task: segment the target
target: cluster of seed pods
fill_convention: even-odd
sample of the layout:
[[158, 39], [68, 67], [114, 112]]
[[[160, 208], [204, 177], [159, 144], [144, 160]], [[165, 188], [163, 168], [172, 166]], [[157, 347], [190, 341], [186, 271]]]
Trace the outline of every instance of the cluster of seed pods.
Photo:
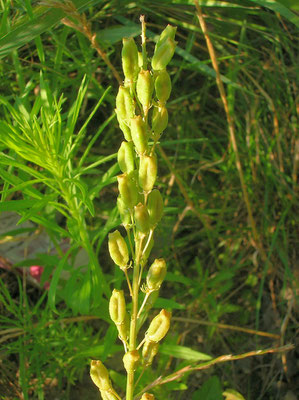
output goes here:
[[[168, 25], [161, 34], [156, 44], [151, 63], [151, 69], [147, 68], [148, 63], [146, 51], [139, 52], [133, 38], [123, 38], [122, 65], [125, 78], [124, 83], [119, 89], [116, 99], [116, 112], [119, 126], [125, 137], [118, 151], [118, 163], [122, 173], [117, 177], [119, 194], [117, 204], [123, 226], [127, 234], [127, 241], [118, 230], [109, 234], [108, 241], [109, 252], [113, 261], [125, 274], [132, 299], [137, 296], [129, 317], [123, 290], [114, 289], [109, 304], [110, 317], [117, 327], [119, 338], [124, 344], [125, 352], [123, 363], [128, 375], [134, 371], [140, 362], [145, 367], [150, 365], [158, 351], [159, 343], [167, 333], [170, 325], [171, 313], [163, 309], [151, 322], [139, 346], [130, 335], [136, 335], [142, 324], [137, 325], [143, 312], [148, 311], [153, 299], [157, 295], [166, 274], [166, 263], [164, 259], [155, 259], [148, 270], [144, 283], [142, 285], [142, 274], [147, 265], [149, 255], [154, 243], [154, 231], [163, 215], [163, 200], [160, 192], [155, 186], [157, 175], [157, 158], [155, 152], [156, 146], [168, 123], [168, 115], [166, 104], [171, 92], [171, 80], [166, 68], [174, 54], [176, 43], [174, 39], [176, 28]], [[104, 400], [120, 398], [111, 386], [107, 370], [100, 361], [92, 361], [92, 379], [98, 387]], [[145, 295], [143, 303], [139, 307], [137, 291], [141, 288]], [[154, 395], [145, 392], [141, 400], [154, 400]], [[133, 275], [130, 280], [131, 267], [133, 267]], [[142, 346], [141, 357], [138, 351]], [[103, 385], [102, 379], [107, 382]]]

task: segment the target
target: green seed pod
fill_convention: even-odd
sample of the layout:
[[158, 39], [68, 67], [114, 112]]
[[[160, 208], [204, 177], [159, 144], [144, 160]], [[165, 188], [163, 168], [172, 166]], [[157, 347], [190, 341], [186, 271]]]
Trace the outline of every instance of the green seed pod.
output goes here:
[[141, 116], [137, 116], [133, 118], [132, 118], [130, 123], [132, 139], [136, 148], [138, 153], [141, 154], [145, 153], [147, 149], [147, 132], [146, 125]]
[[164, 309], [162, 309], [158, 315], [153, 319], [150, 325], [148, 330], [145, 335], [146, 340], [149, 341], [158, 342], [164, 338], [168, 331], [170, 326], [171, 315], [172, 314]]
[[173, 40], [175, 39], [175, 35], [176, 33], [177, 27], [174, 27], [168, 24], [166, 28], [161, 33], [157, 43], [156, 42], [155, 50], [157, 49], [169, 38]]
[[129, 337], [129, 333], [130, 323], [128, 313], [126, 313], [125, 319], [122, 324], [116, 325], [118, 332], [120, 340], [127, 342], [127, 341]]
[[138, 179], [139, 177], [139, 184], [144, 191], [149, 193], [152, 189], [155, 183], [157, 175], [157, 159], [155, 155], [154, 156], [150, 156], [142, 155], [140, 158], [140, 164], [138, 174], [139, 174]]
[[155, 400], [155, 399], [154, 395], [148, 393], [144, 393], [141, 399], [139, 400]]
[[136, 80], [139, 69], [138, 62], [138, 51], [137, 47], [133, 38], [123, 38], [122, 60], [122, 64], [123, 70], [125, 76], [125, 80], [129, 83], [133, 83]]
[[152, 190], [148, 197], [148, 203], [147, 205], [150, 218], [150, 221], [151, 227], [155, 227], [161, 219], [163, 214], [164, 205], [163, 203], [163, 199], [159, 190], [157, 189], [153, 189], [155, 190]]
[[130, 93], [130, 89], [120, 85], [119, 90], [116, 99], [116, 109], [118, 114], [121, 119], [126, 121], [130, 121], [130, 118], [134, 117], [135, 113], [135, 108], [133, 100]]
[[137, 95], [138, 99], [142, 105], [145, 113], [147, 112], [150, 107], [152, 98], [153, 88], [154, 88], [153, 81], [150, 71], [142, 69], [139, 73], [138, 75], [136, 87]]
[[134, 159], [134, 153], [133, 146], [132, 142], [129, 142], [123, 141], [118, 151], [117, 158], [118, 156], [118, 163], [120, 168], [123, 173], [130, 173], [135, 170]]
[[123, 359], [124, 366], [128, 374], [129, 373], [135, 371], [140, 358], [139, 353], [137, 350], [127, 352], [124, 356]]
[[159, 259], [155, 259], [148, 272], [146, 278], [147, 286], [150, 291], [154, 291], [159, 290], [162, 283], [165, 277], [167, 268], [166, 269], [166, 264], [165, 260], [163, 258]]
[[151, 293], [150, 294], [147, 301], [145, 308], [146, 313], [147, 312], [152, 308], [159, 296], [159, 291], [155, 291]]
[[143, 363], [146, 367], [151, 365], [153, 361], [154, 358], [158, 352], [159, 347], [159, 343], [157, 343], [150, 341], [145, 341], [142, 351]]
[[120, 397], [116, 395], [117, 394], [113, 391], [105, 391], [101, 390], [100, 393], [101, 391], [102, 400], [119, 400]]
[[129, 127], [125, 121], [125, 120], [120, 117], [116, 109], [115, 110], [116, 114], [120, 129], [121, 129], [124, 135], [124, 137], [128, 142], [131, 141], [132, 141], [131, 132], [130, 128]]
[[90, 374], [91, 378], [94, 383], [99, 389], [104, 391], [108, 391], [112, 389], [112, 385], [110, 380], [108, 371], [101, 361], [97, 360], [92, 360], [91, 363]]
[[136, 183], [132, 178], [132, 174], [130, 174], [124, 173], [124, 174], [117, 176], [118, 184], [118, 188], [122, 199], [126, 207], [130, 208], [131, 209], [137, 204], [138, 198], [138, 190], [136, 184]]
[[118, 230], [117, 230], [108, 235], [108, 246], [110, 255], [115, 264], [119, 266], [122, 270], [126, 268], [129, 261], [129, 255], [127, 245], [124, 239]]
[[111, 296], [109, 303], [109, 310], [110, 316], [112, 321], [117, 325], [123, 324], [125, 320], [127, 314], [126, 309], [126, 305], [123, 290], [120, 290], [114, 289]]
[[140, 232], [144, 234], [148, 233], [150, 228], [149, 219], [149, 215], [147, 209], [147, 208], [144, 204], [140, 203], [134, 207], [134, 215], [136, 224], [136, 228], [138, 232]]
[[169, 99], [172, 87], [171, 82], [170, 76], [166, 70], [161, 70], [155, 80], [155, 89], [156, 95], [161, 104], [165, 104], [167, 101]]
[[153, 110], [152, 121], [152, 125], [153, 135], [155, 140], [158, 140], [162, 132], [166, 129], [168, 122], [168, 114], [167, 110], [165, 106], [160, 106], [162, 107], [155, 107]]
[[130, 227], [131, 223], [131, 217], [129, 211], [129, 210], [124, 203], [123, 198], [122, 200], [121, 196], [118, 196], [117, 200], [117, 204], [118, 210], [120, 214], [121, 219], [123, 226], [127, 229]]
[[143, 67], [143, 57], [142, 52], [138, 52], [138, 65], [140, 69]]
[[164, 70], [172, 58], [173, 57], [176, 45], [176, 42], [172, 39], [168, 37], [160, 44], [155, 50], [153, 58], [151, 63], [153, 70], [157, 71], [160, 70]]

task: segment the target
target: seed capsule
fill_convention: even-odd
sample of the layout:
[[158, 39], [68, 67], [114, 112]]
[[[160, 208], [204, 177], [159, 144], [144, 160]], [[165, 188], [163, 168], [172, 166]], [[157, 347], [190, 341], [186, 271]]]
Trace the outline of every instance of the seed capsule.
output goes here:
[[133, 144], [125, 141], [123, 141], [118, 151], [118, 156], [117, 154], [118, 159], [118, 163], [120, 168], [123, 173], [131, 173], [135, 168], [134, 161], [134, 157]]
[[102, 391], [104, 390], [100, 391], [101, 392], [102, 400], [119, 400], [120, 397], [115, 394], [116, 393], [112, 392]]
[[124, 323], [127, 314], [126, 310], [126, 306], [123, 289], [121, 290], [114, 289], [111, 296], [109, 303], [109, 311], [111, 319], [116, 325], [120, 325], [120, 324]]
[[134, 213], [137, 231], [140, 232], [144, 234], [148, 233], [150, 228], [149, 219], [149, 215], [147, 209], [147, 208], [144, 204], [140, 203], [134, 207]]
[[126, 229], [130, 227], [131, 223], [131, 217], [129, 211], [129, 210], [124, 203], [123, 198], [122, 200], [121, 196], [118, 196], [117, 200], [117, 204], [118, 210], [120, 214], [121, 220], [123, 225]]
[[124, 356], [123, 359], [124, 366], [128, 374], [129, 373], [135, 371], [140, 358], [139, 354], [137, 350], [127, 352]]
[[107, 391], [112, 389], [112, 385], [110, 380], [108, 371], [101, 361], [97, 360], [92, 360], [91, 363], [90, 374], [91, 378], [94, 383], [100, 390]]
[[145, 335], [146, 340], [149, 341], [158, 342], [164, 338], [168, 331], [170, 326], [171, 315], [172, 314], [164, 309], [162, 309], [158, 315], [153, 319], [150, 325], [148, 330]]
[[166, 70], [161, 70], [155, 80], [155, 89], [156, 95], [161, 104], [165, 104], [167, 101], [169, 99], [172, 87], [171, 82], [170, 76]]
[[164, 206], [162, 197], [159, 190], [157, 189], [153, 189], [155, 190], [152, 190], [148, 197], [148, 205], [147, 205], [150, 218], [150, 221], [151, 227], [155, 227], [161, 219], [163, 214]]
[[122, 59], [122, 63], [123, 71], [125, 76], [125, 80], [129, 83], [131, 83], [135, 81], [136, 80], [139, 69], [138, 62], [138, 51], [137, 47], [133, 38], [124, 38], [123, 40]]
[[155, 399], [154, 395], [148, 393], [144, 393], [141, 399], [139, 400], [155, 400]]
[[150, 107], [154, 85], [153, 84], [153, 80], [150, 71], [142, 69], [139, 73], [138, 75], [136, 87], [137, 95], [138, 98], [143, 107], [145, 113], [147, 112]]
[[118, 335], [120, 339], [121, 340], [126, 343], [129, 337], [129, 331], [130, 323], [128, 313], [126, 313], [126, 315], [125, 319], [122, 324], [116, 325], [118, 331]]
[[142, 351], [143, 362], [145, 366], [150, 366], [155, 356], [158, 352], [159, 347], [159, 343], [151, 342], [153, 341], [145, 341]]
[[116, 114], [120, 129], [121, 129], [124, 135], [124, 137], [128, 142], [131, 141], [132, 141], [131, 132], [130, 128], [129, 127], [125, 121], [125, 120], [120, 117], [116, 109], [115, 110]]
[[129, 255], [127, 245], [124, 239], [118, 230], [117, 230], [108, 235], [108, 246], [110, 255], [115, 264], [119, 266], [121, 269], [125, 269], [127, 266], [129, 259]]
[[164, 70], [172, 58], [174, 54], [176, 43], [174, 40], [169, 37], [167, 37], [159, 46], [155, 48], [154, 56], [153, 56], [151, 64], [153, 69], [153, 70], [157, 71], [158, 70]]
[[127, 123], [135, 114], [135, 108], [133, 100], [130, 94], [130, 89], [120, 85], [119, 90], [116, 99], [116, 109], [118, 114], [121, 119], [126, 121]]
[[138, 153], [140, 154], [144, 154], [146, 152], [147, 148], [147, 132], [146, 125], [141, 116], [137, 116], [131, 119], [131, 136]]
[[155, 155], [153, 156], [149, 156], [143, 155], [140, 157], [139, 176], [139, 184], [144, 191], [147, 192], [151, 191], [155, 183], [157, 175], [157, 159]]
[[157, 43], [156, 42], [155, 50], [158, 48], [169, 38], [173, 40], [175, 39], [175, 35], [176, 33], [177, 27], [174, 27], [168, 24], [165, 29], [161, 33]]
[[162, 107], [155, 107], [153, 111], [152, 120], [152, 125], [153, 135], [155, 140], [158, 140], [162, 132], [166, 129], [168, 122], [168, 114], [167, 110], [165, 106], [160, 106]]
[[122, 199], [126, 207], [130, 208], [131, 209], [137, 204], [138, 198], [138, 190], [136, 184], [136, 183], [132, 178], [132, 174], [130, 174], [124, 173], [124, 174], [117, 176], [118, 184], [118, 188]]
[[165, 259], [161, 258], [162, 259], [155, 259], [148, 272], [146, 278], [147, 286], [150, 291], [154, 291], [159, 290], [162, 283], [166, 275], [166, 269], [167, 271]]

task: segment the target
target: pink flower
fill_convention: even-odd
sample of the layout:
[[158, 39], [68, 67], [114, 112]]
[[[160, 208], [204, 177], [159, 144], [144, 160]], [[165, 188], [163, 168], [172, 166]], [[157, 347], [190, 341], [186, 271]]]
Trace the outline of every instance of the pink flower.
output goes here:
[[29, 269], [30, 275], [39, 282], [40, 282], [42, 274], [44, 270], [44, 267], [35, 265], [36, 266], [31, 266]]
[[[34, 266], [30, 266], [29, 271], [30, 275], [39, 283], [40, 283], [42, 274], [44, 270], [44, 267], [36, 265]], [[48, 290], [50, 286], [50, 284], [47, 280], [44, 285], [44, 289]]]

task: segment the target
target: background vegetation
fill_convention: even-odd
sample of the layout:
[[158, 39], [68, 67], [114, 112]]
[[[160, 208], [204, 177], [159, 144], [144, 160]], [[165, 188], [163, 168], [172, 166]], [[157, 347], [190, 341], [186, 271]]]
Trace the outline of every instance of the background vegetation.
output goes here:
[[[121, 287], [123, 275], [114, 268], [107, 252], [107, 233], [120, 223], [116, 208], [116, 176], [119, 172], [115, 156], [123, 136], [114, 117], [115, 97], [118, 88], [117, 73], [121, 74], [121, 37], [140, 35], [139, 16], [145, 13], [148, 27], [149, 46], [153, 47], [155, 38], [168, 23], [177, 26], [177, 50], [169, 68], [174, 83], [169, 106], [169, 127], [161, 142], [158, 185], [164, 196], [166, 209], [157, 233], [152, 257], [164, 257], [168, 263], [167, 277], [155, 307], [172, 309], [172, 327], [152, 371], [147, 370], [140, 382], [140, 389], [148, 383], [157, 382], [152, 390], [158, 399], [241, 399], [295, 399], [298, 394], [298, 350], [249, 358], [204, 369], [205, 360], [227, 354], [239, 354], [296, 342], [298, 329], [298, 169], [299, 165], [298, 108], [298, 6], [295, 1], [245, 0], [201, 1], [209, 35], [214, 45], [235, 131], [236, 147], [232, 142], [212, 63], [198, 19], [194, 2], [190, 0], [128, 1], [76, 0], [74, 10], [69, 3], [43, 3], [27, 0], [2, 0], [0, 20], [0, 178], [1, 182], [0, 223], [0, 336], [1, 350], [0, 399], [60, 399], [99, 398], [88, 376], [90, 358], [100, 358], [109, 367], [114, 384], [125, 390], [125, 377], [120, 360], [121, 350], [116, 331], [109, 318], [107, 303], [111, 287]], [[192, 366], [202, 368], [173, 376], [163, 382], [154, 380]], [[29, 267], [36, 265], [45, 268], [39, 281], [32, 278]], [[92, 33], [96, 34], [97, 46], [91, 44]], [[243, 172], [244, 184], [240, 181], [240, 165]]]

